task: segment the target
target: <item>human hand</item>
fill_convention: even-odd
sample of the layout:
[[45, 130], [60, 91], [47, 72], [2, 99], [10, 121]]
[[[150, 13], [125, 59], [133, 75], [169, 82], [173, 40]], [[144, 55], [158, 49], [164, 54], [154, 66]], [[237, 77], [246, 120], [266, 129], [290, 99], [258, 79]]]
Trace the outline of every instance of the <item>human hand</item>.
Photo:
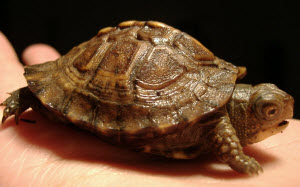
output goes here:
[[[259, 161], [264, 169], [264, 173], [257, 176], [249, 176], [235, 172], [226, 165], [218, 162], [212, 157], [206, 156], [193, 160], [170, 160], [149, 155], [131, 152], [124, 149], [107, 144], [101, 141], [96, 137], [87, 132], [61, 124], [54, 123], [44, 118], [37, 113], [29, 110], [23, 114], [22, 118], [34, 120], [35, 124], [21, 121], [17, 126], [13, 118], [9, 118], [0, 130], [0, 186], [122, 186], [173, 186], [212, 186], [245, 186], [296, 186], [300, 184], [300, 178], [298, 174], [300, 167], [300, 159], [299, 155], [300, 145], [300, 120], [290, 120], [290, 125], [283, 133], [274, 136], [260, 143], [245, 148], [245, 152]], [[0, 32], [0, 102], [4, 101], [8, 93], [27, 85], [23, 76], [23, 69], [11, 45], [4, 35]], [[40, 63], [58, 58], [59, 54], [56, 50], [46, 45], [39, 44], [28, 47], [23, 54], [23, 61], [29, 65]], [[2, 117], [3, 106], [1, 107], [0, 120]]]

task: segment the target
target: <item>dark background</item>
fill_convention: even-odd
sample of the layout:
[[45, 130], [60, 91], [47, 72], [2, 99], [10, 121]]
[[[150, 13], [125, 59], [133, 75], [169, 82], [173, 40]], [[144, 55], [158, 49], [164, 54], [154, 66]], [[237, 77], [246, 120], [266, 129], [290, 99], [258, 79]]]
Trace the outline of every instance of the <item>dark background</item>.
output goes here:
[[299, 58], [300, 44], [299, 7], [292, 1], [262, 1], [247, 3], [243, 1], [191, 1], [141, 1], [92, 1], [83, 0], [77, 1], [36, 1], [2, 0], [0, 4], [0, 30], [5, 33], [14, 46], [19, 56], [26, 46], [35, 43], [46, 43], [55, 47], [63, 55], [75, 45], [87, 40], [96, 34], [100, 28], [111, 26], [115, 26], [120, 22], [133, 19], [138, 20], [154, 20], [161, 21], [188, 33], [200, 41], [217, 56], [239, 66], [247, 66], [248, 74], [244, 79], [245, 83], [257, 84], [263, 82], [272, 82], [295, 97], [295, 117], [300, 118], [300, 82]]

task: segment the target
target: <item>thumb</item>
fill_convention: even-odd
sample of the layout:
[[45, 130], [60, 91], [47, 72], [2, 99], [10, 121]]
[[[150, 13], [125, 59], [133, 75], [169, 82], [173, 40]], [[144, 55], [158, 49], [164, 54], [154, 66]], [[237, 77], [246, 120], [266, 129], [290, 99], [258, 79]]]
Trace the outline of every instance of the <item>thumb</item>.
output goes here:
[[32, 45], [31, 45], [25, 49], [22, 55], [22, 59], [26, 65], [32, 65], [42, 63], [47, 61], [51, 61], [55, 60], [60, 57], [60, 55], [58, 51], [52, 47], [48, 45], [44, 44], [34, 44]]

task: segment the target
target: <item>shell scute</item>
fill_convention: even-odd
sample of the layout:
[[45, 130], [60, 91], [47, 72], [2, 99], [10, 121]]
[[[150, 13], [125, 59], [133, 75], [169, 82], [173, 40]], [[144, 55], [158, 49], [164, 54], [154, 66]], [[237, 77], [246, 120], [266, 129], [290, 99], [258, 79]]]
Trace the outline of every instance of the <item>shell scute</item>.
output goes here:
[[141, 40], [149, 41], [154, 45], [162, 45], [166, 44], [171, 45], [173, 41], [174, 36], [177, 34], [177, 31], [169, 27], [160, 27], [156, 28], [150, 27], [144, 27], [140, 29], [139, 29], [137, 33], [137, 38]]
[[90, 70], [94, 63], [94, 61], [90, 59], [96, 54], [98, 47], [99, 49], [100, 43], [96, 43], [88, 48], [83, 52], [74, 60], [72, 65], [73, 65], [75, 69], [82, 73], [86, 72]]
[[174, 82], [184, 73], [185, 69], [177, 60], [175, 54], [173, 54], [172, 50], [165, 47], [155, 47], [148, 57], [145, 61], [143, 65], [139, 70], [139, 71], [136, 76], [138, 81], [139, 86], [143, 87], [147, 89], [158, 90], [156, 89], [161, 89], [173, 83]]
[[117, 74], [125, 74], [130, 67], [132, 63], [132, 59], [139, 46], [138, 42], [132, 41], [133, 40], [123, 41], [123, 40], [119, 42], [115, 42], [106, 53], [100, 64], [99, 69], [101, 69], [105, 71]]
[[197, 60], [202, 61], [213, 61], [215, 57], [214, 57], [213, 53], [212, 53], [198, 41], [195, 39], [185, 34], [182, 34], [178, 36], [178, 38], [174, 41], [174, 45], [178, 47], [180, 49], [186, 52], [185, 54], [186, 54]]

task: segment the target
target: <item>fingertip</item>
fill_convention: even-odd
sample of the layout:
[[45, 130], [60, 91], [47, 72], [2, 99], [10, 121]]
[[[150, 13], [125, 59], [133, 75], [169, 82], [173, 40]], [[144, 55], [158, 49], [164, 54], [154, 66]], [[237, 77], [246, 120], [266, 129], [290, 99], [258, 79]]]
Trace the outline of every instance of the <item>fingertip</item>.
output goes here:
[[23, 51], [22, 58], [25, 64], [28, 65], [32, 65], [42, 63], [47, 61], [51, 61], [55, 60], [60, 57], [60, 55], [58, 51], [51, 46], [50, 46], [46, 44], [34, 44], [29, 46]]
[[26, 82], [22, 75], [24, 70], [22, 64], [20, 63], [16, 53], [12, 45], [3, 32], [0, 32], [0, 84], [1, 82], [0, 89], [0, 101], [4, 101], [7, 96], [7, 95], [3, 93], [10, 92], [16, 89], [26, 85]]
[[0, 58], [2, 59], [1, 62], [12, 61], [18, 62], [18, 58], [12, 45], [3, 32], [0, 31]]

